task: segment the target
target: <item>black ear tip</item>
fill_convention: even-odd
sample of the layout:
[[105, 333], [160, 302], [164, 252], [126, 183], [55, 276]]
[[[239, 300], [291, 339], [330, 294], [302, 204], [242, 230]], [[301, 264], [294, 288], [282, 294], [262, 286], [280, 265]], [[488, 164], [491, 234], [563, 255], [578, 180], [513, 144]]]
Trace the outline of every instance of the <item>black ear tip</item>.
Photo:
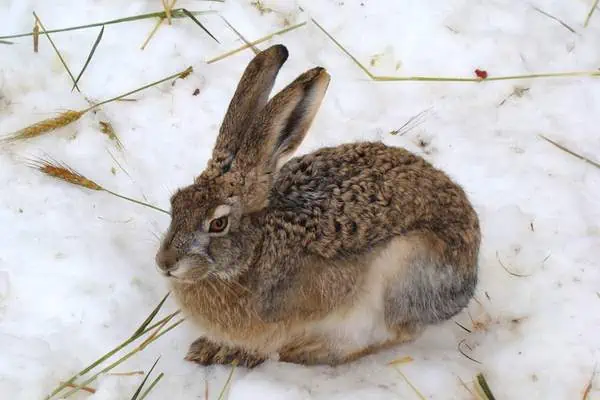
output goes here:
[[288, 59], [289, 53], [288, 49], [283, 45], [281, 44], [276, 44], [278, 45], [274, 45], [269, 48], [265, 50], [265, 52], [269, 52], [275, 55], [279, 59], [283, 62], [284, 62]]

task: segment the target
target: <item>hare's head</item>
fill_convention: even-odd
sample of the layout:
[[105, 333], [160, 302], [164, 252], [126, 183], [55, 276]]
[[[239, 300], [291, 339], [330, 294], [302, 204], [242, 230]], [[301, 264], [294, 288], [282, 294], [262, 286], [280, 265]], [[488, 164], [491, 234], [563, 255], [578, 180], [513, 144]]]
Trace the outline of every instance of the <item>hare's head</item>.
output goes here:
[[281, 45], [275, 45], [259, 53], [248, 65], [240, 81], [226, 113], [210, 160], [206, 168], [193, 184], [178, 191], [171, 199], [171, 224], [156, 256], [157, 265], [165, 275], [186, 282], [193, 282], [212, 276], [226, 279], [235, 277], [249, 265], [254, 255], [252, 251], [260, 234], [257, 227], [252, 226], [250, 216], [266, 207], [274, 173], [293, 153], [301, 143], [314, 118], [326, 91], [330, 78], [326, 71], [319, 67], [307, 71], [269, 100], [268, 98], [278, 72], [288, 57], [287, 49]]

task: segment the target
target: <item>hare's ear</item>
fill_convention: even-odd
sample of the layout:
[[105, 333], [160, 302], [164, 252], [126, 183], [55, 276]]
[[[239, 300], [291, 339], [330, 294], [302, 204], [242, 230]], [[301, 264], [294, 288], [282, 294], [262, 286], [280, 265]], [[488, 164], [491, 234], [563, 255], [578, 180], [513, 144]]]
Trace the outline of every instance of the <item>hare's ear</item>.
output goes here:
[[279, 70], [288, 58], [288, 51], [284, 45], [274, 45], [256, 55], [246, 68], [242, 76], [223, 120], [213, 153], [213, 156], [233, 159], [239, 150], [242, 137], [247, 128], [266, 104]]
[[309, 129], [323, 99], [331, 78], [324, 68], [316, 67], [304, 73], [270, 100], [258, 116], [254, 118], [252, 124], [243, 136], [240, 149], [236, 157], [236, 170], [248, 171], [257, 167], [259, 173], [269, 173], [273, 171], [291, 156], [301, 143]]

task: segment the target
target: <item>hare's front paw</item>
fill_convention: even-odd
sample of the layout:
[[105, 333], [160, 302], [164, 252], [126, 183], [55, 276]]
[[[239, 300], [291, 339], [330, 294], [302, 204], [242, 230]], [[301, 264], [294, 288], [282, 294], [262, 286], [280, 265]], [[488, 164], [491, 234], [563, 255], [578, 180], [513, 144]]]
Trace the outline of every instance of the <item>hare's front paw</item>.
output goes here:
[[205, 338], [201, 337], [192, 343], [185, 358], [188, 361], [194, 362], [202, 365], [223, 364], [231, 364], [235, 362], [240, 366], [248, 368], [252, 368], [264, 362], [265, 358], [255, 354], [252, 354], [240, 348], [230, 347], [214, 343]]

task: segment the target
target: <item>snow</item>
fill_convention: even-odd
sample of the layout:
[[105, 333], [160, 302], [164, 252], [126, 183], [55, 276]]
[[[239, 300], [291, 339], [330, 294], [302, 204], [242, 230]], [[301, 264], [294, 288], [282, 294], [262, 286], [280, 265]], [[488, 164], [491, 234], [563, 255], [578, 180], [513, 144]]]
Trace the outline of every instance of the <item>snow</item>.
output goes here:
[[[396, 366], [429, 399], [472, 399], [459, 380], [469, 383], [482, 371], [498, 399], [580, 399], [600, 354], [600, 170], [539, 139], [541, 133], [592, 159], [599, 159], [600, 80], [582, 77], [477, 83], [371, 82], [313, 23], [270, 41], [284, 43], [291, 52], [274, 89], [279, 89], [304, 70], [320, 64], [329, 70], [333, 80], [309, 135], [298, 153], [355, 140], [380, 140], [415, 151], [443, 169], [465, 187], [481, 218], [484, 233], [477, 301], [454, 320], [474, 331], [470, 335], [452, 321], [429, 329], [420, 340], [339, 368], [311, 367], [269, 362], [253, 370], [235, 370], [228, 399], [359, 399], [418, 398], [389, 360], [410, 356], [414, 361]], [[216, 14], [199, 17], [222, 43], [214, 43], [194, 22], [179, 19], [161, 27], [143, 52], [139, 48], [156, 21], [148, 20], [109, 26], [80, 84], [83, 93], [72, 92], [70, 80], [46, 39], [41, 36], [39, 54], [32, 53], [31, 38], [15, 39], [14, 46], [0, 44], [0, 136], [65, 110], [86, 108], [84, 95], [94, 100], [105, 99], [192, 66], [196, 71], [186, 79], [164, 84], [132, 96], [139, 101], [113, 103], [67, 127], [34, 140], [0, 148], [0, 398], [41, 399], [59, 383], [128, 337], [168, 290], [153, 264], [157, 238], [169, 224], [167, 216], [102, 193], [86, 191], [48, 178], [23, 165], [26, 158], [48, 154], [115, 191], [167, 208], [169, 196], [177, 187], [189, 184], [207, 162], [221, 119], [241, 72], [253, 54], [249, 50], [208, 66], [204, 61], [242, 44]], [[261, 13], [249, 0], [220, 3], [181, 0], [176, 6], [196, 10], [215, 9], [250, 40], [281, 29], [285, 21], [294, 24], [313, 17], [367, 66], [375, 56], [374, 74], [473, 76], [475, 68], [486, 69], [490, 76], [597, 69], [600, 62], [600, 14], [594, 16], [585, 30], [582, 23], [593, 1], [521, 0], [482, 2], [474, 0], [334, 1], [262, 1], [276, 12]], [[185, 323], [118, 368], [117, 372], [147, 370], [160, 354], [157, 370], [166, 374], [149, 398], [202, 399], [207, 380], [211, 399], [216, 399], [231, 369], [225, 366], [202, 368], [182, 360], [188, 346], [196, 337], [193, 328]], [[160, 1], [82, 0], [78, 1], [0, 0], [0, 35], [31, 30], [34, 10], [49, 29], [161, 10]], [[51, 35], [74, 73], [80, 70], [100, 28]], [[92, 385], [98, 392], [77, 397], [97, 400], [130, 398], [142, 377], [105, 375]], [[98, 129], [98, 121], [109, 120], [125, 145], [123, 153]], [[403, 135], [389, 135], [416, 114], [430, 108], [421, 124]], [[531, 8], [532, 4], [570, 24], [576, 34]], [[597, 377], [589, 399], [600, 398]], [[462, 340], [461, 349], [479, 363], [469, 360], [456, 349]], [[162, 313], [177, 309], [170, 299]], [[513, 96], [516, 87], [528, 89]]]

